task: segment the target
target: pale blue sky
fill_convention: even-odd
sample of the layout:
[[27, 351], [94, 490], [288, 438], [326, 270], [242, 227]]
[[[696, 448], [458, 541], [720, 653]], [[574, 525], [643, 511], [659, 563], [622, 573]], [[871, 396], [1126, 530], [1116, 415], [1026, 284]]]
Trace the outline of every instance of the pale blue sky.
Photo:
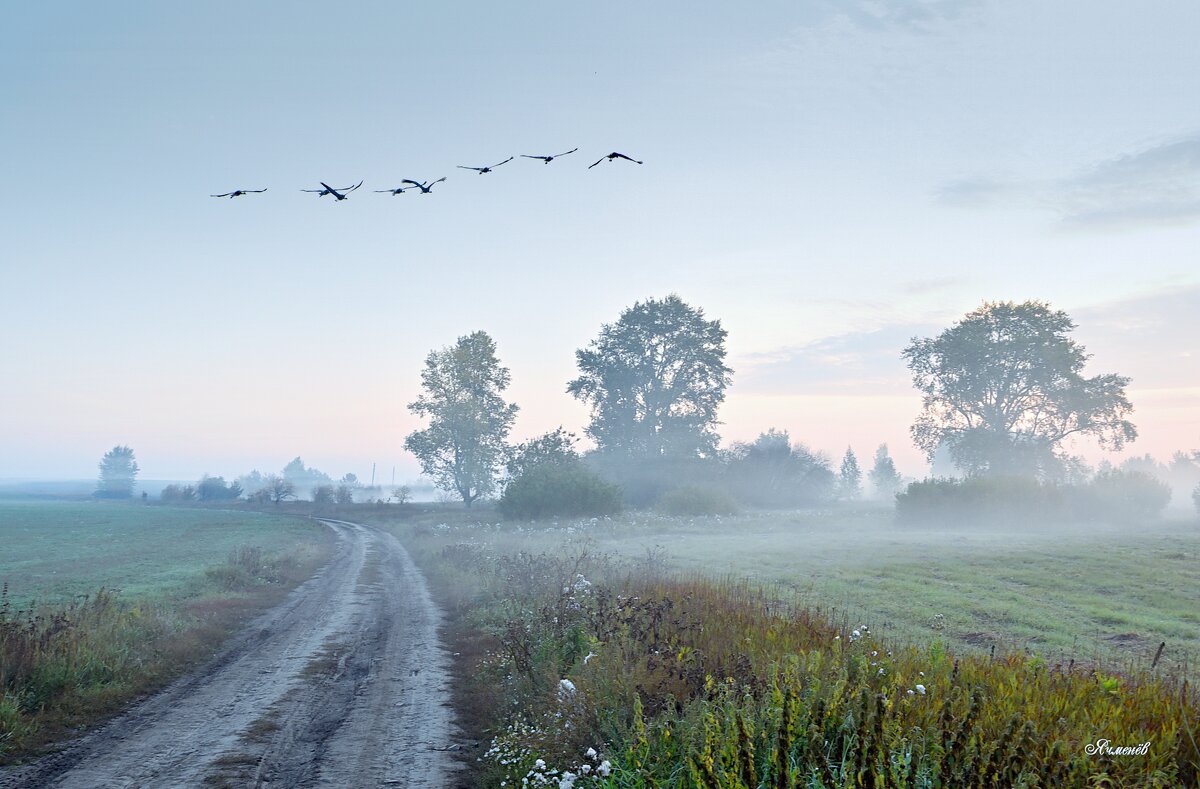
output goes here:
[[[862, 456], [886, 440], [906, 472], [923, 470], [906, 432], [919, 404], [897, 355], [910, 335], [936, 331], [986, 299], [1044, 298], [1075, 315], [1098, 372], [1128, 373], [1143, 439], [1130, 449], [1158, 454], [1200, 446], [1200, 265], [1200, 5], [1172, 3], [877, 0], [873, 2], [584, 4], [44, 3], [8, 10], [0, 34], [0, 140], [9, 188], [0, 193], [0, 372], [0, 477], [91, 476], [100, 453], [117, 442], [134, 445], [147, 478], [276, 469], [294, 455], [332, 473], [416, 465], [400, 450], [425, 353], [477, 328], [491, 332], [512, 375], [520, 438], [561, 424], [579, 431], [587, 414], [562, 391], [574, 372], [573, 353], [632, 301], [674, 292], [726, 323], [735, 377], [723, 415], [725, 437], [744, 440], [773, 425], [835, 456], [851, 443]], [[578, 147], [580, 152], [548, 165], [519, 159], [485, 177], [453, 168]], [[446, 175], [433, 195], [378, 196], [368, 190]], [[362, 180], [365, 187], [341, 204], [297, 190]], [[584, 168], [612, 149], [646, 160]], [[229, 201], [208, 194], [264, 186], [270, 192]]]

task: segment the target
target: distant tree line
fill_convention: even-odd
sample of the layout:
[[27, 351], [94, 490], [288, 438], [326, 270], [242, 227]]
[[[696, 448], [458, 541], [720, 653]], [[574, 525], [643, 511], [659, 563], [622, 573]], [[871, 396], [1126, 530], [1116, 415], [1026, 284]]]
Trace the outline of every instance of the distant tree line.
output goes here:
[[[860, 500], [865, 493], [887, 502], [921, 484], [902, 479], [884, 444], [879, 447], [866, 474], [849, 447], [836, 471], [827, 457], [793, 440], [785, 430], [769, 428], [754, 441], [721, 449], [716, 417], [734, 373], [726, 364], [726, 332], [720, 323], [673, 295], [633, 304], [575, 356], [579, 375], [567, 384], [567, 392], [590, 408], [586, 433], [594, 446], [582, 454], [562, 428], [512, 448], [506, 442], [519, 407], [503, 399], [511, 374], [499, 362], [495, 341], [480, 330], [428, 355], [422, 375], [422, 395], [408, 407], [430, 424], [408, 436], [404, 446], [416, 456], [425, 475], [467, 504], [498, 495], [502, 511], [523, 517], [610, 512], [617, 498], [626, 506], [655, 506], [668, 498], [672, 508], [685, 509], [680, 500], [719, 491], [706, 506], [715, 511], [728, 509], [728, 501], [755, 507], [797, 507]], [[951, 480], [915, 490], [906, 502], [936, 500], [963, 480], [1032, 480], [1040, 485], [1090, 485], [1089, 490], [1114, 489], [1152, 509], [1161, 498], [1139, 478], [1096, 471], [1062, 449], [1071, 438], [1093, 438], [1104, 448], [1118, 450], [1138, 437], [1125, 390], [1130, 379], [1114, 374], [1085, 375], [1086, 350], [1069, 336], [1076, 326], [1066, 314], [1038, 301], [985, 303], [934, 338], [915, 338], [902, 352], [923, 403], [911, 431], [914, 442]], [[1181, 454], [1172, 461], [1173, 474], [1184, 478], [1195, 458]], [[1189, 484], [1200, 507], [1200, 478]], [[999, 481], [991, 489], [1024, 490]], [[971, 491], [989, 487], [971, 482]]]
[[[673, 295], [632, 305], [575, 356], [580, 375], [567, 384], [567, 392], [590, 407], [586, 433], [595, 446], [580, 454], [575, 436], [560, 428], [513, 447], [506, 441], [519, 408], [503, 398], [511, 376], [499, 361], [494, 340], [482, 330], [459, 338], [455, 344], [429, 353], [422, 374], [422, 395], [408, 407], [430, 424], [408, 435], [404, 446], [417, 457], [425, 475], [468, 505], [498, 494], [501, 511], [515, 517], [607, 514], [622, 506], [658, 506], [677, 512], [725, 511], [738, 504], [760, 507], [808, 506], [862, 498], [862, 474], [850, 449], [838, 474], [827, 457], [793, 441], [785, 430], [769, 429], [752, 442], [720, 449], [717, 415], [733, 373], [726, 364], [726, 332], [720, 323]], [[901, 482], [885, 446], [881, 446], [868, 476], [873, 494], [889, 500]]]

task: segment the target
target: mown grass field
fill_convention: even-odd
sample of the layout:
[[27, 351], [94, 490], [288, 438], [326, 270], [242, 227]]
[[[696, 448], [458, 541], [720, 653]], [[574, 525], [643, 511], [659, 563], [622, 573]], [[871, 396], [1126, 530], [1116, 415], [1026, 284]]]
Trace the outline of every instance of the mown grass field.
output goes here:
[[46, 603], [64, 602], [102, 587], [119, 590], [123, 598], [158, 599], [193, 593], [204, 583], [206, 568], [224, 562], [234, 548], [252, 544], [274, 553], [322, 539], [324, 528], [314, 522], [259, 513], [147, 506], [139, 503], [34, 501], [30, 502], [0, 502], [0, 583], [7, 582], [10, 600], [20, 606], [35, 600]]
[[276, 602], [323, 563], [331, 543], [326, 529], [314, 521], [293, 516], [109, 502], [5, 502], [0, 502], [0, 627], [0, 763], [32, 754], [40, 747], [116, 711], [139, 695], [154, 690], [215, 653], [227, 637], [258, 611]]

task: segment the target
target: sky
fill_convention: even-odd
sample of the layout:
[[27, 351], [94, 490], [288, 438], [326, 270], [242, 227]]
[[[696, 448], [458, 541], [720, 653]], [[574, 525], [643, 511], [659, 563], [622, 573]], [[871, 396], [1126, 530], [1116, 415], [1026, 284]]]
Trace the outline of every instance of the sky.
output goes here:
[[[294, 456], [331, 474], [417, 476], [417, 464], [402, 448], [425, 354], [477, 329], [489, 331], [513, 377], [509, 397], [521, 406], [514, 440], [563, 425], [582, 434], [588, 411], [564, 392], [578, 350], [633, 302], [675, 293], [725, 325], [734, 380], [720, 414], [725, 441], [749, 440], [772, 426], [836, 459], [850, 445], [864, 459], [886, 441], [902, 472], [919, 477], [927, 468], [907, 432], [921, 405], [899, 355], [913, 336], [932, 336], [987, 300], [1043, 299], [1071, 314], [1091, 358], [1087, 372], [1128, 374], [1140, 437], [1126, 455], [1200, 449], [1200, 47], [1200, 5], [1169, 2], [924, 0], [768, 1], [751, 4], [712, 3], [34, 3], [7, 10], [0, 31], [0, 150], [9, 187], [0, 192], [0, 478], [93, 477], [99, 456], [116, 443], [132, 445], [148, 480], [276, 470]], [[482, 176], [456, 166], [493, 164], [515, 154], [546, 154], [581, 149], [548, 165], [522, 158]], [[365, 186], [341, 204], [299, 190], [362, 181]], [[371, 191], [445, 176], [430, 196]], [[586, 165], [614, 149], [646, 162]], [[268, 193], [227, 200], [209, 194], [267, 187]]]

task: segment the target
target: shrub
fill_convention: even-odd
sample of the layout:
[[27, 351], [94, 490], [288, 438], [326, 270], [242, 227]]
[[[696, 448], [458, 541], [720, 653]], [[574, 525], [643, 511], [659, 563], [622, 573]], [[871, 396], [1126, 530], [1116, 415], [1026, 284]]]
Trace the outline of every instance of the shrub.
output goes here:
[[183, 485], [172, 484], [164, 487], [160, 494], [160, 500], [164, 502], [181, 502], [194, 501], [197, 495], [195, 487], [189, 484]]
[[578, 462], [546, 463], [533, 466], [507, 484], [498, 504], [499, 510], [505, 517], [531, 519], [559, 516], [574, 517], [607, 515], [617, 512], [621, 506], [621, 488], [605, 481]]
[[735, 513], [738, 508], [734, 499], [726, 492], [718, 488], [697, 486], [684, 486], [665, 492], [659, 500], [657, 507], [661, 512], [672, 515], [695, 516], [727, 515]]
[[1056, 486], [1039, 482], [1029, 477], [990, 476], [961, 479], [935, 478], [910, 483], [905, 490], [896, 495], [896, 510], [898, 518], [908, 521], [928, 520], [947, 521], [983, 521], [1024, 517], [1061, 515], [1064, 509], [1064, 497], [1062, 491]]
[[1087, 507], [1092, 515], [1108, 520], [1123, 521], [1157, 517], [1171, 500], [1171, 489], [1169, 485], [1146, 473], [1139, 471], [1108, 470], [1098, 473], [1087, 487]]
[[244, 491], [238, 482], [226, 484], [224, 478], [219, 476], [215, 477], [204, 476], [195, 487], [195, 499], [208, 502], [215, 501], [234, 500], [240, 497]]

